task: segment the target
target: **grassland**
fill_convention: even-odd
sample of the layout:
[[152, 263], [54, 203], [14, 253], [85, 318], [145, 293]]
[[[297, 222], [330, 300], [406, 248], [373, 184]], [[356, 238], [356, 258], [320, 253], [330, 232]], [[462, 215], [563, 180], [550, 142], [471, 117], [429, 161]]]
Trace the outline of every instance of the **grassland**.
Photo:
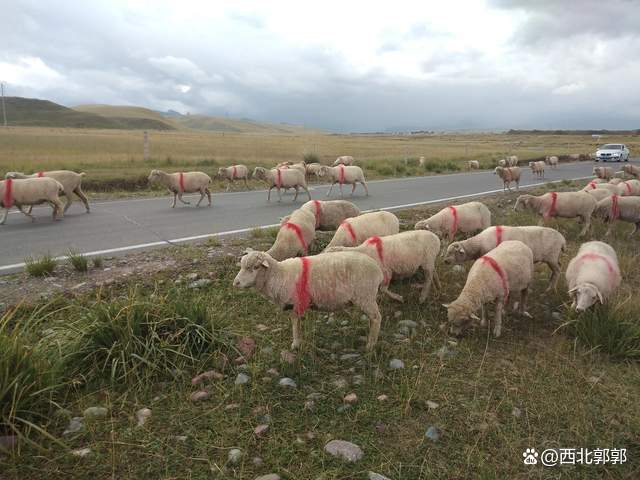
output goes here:
[[[579, 318], [569, 311], [564, 285], [550, 295], [542, 294], [550, 271], [539, 265], [529, 309], [535, 319], [506, 318], [501, 339], [493, 339], [481, 328], [454, 342], [437, 328], [444, 319], [442, 304], [456, 297], [466, 277], [439, 263], [442, 286], [423, 306], [416, 304], [417, 293], [410, 280], [392, 284], [392, 289], [406, 296], [404, 305], [380, 297], [384, 321], [376, 352], [347, 359], [341, 355], [362, 352], [367, 326], [356, 309], [334, 314], [308, 313], [303, 324], [306, 345], [291, 364], [280, 357], [292, 341], [288, 316], [252, 291], [233, 290], [230, 283], [237, 270], [235, 258], [247, 245], [264, 249], [273, 239], [271, 232], [258, 232], [249, 239], [164, 250], [166, 256], [179, 264], [161, 273], [130, 278], [77, 297], [68, 296], [22, 305], [7, 312], [0, 323], [0, 373], [0, 387], [14, 408], [1, 410], [6, 430], [9, 419], [39, 447], [22, 440], [15, 454], [0, 458], [3, 479], [124, 478], [251, 479], [273, 471], [288, 479], [365, 479], [369, 469], [397, 480], [432, 478], [565, 478], [569, 479], [616, 478], [634, 479], [640, 477], [640, 367], [640, 324], [637, 317], [640, 273], [636, 267], [638, 241], [627, 241], [628, 224], [616, 226], [611, 242], [618, 252], [625, 281], [613, 301]], [[626, 447], [628, 460], [624, 466], [534, 467], [522, 464], [522, 452], [527, 448]], [[538, 222], [532, 215], [512, 212], [515, 194], [485, 199], [498, 223], [516, 225]], [[322, 452], [326, 441], [337, 438], [355, 442], [366, 452], [362, 461], [348, 465]], [[86, 423], [85, 429], [73, 436], [60, 436], [71, 417], [96, 404], [109, 408], [107, 418]], [[215, 368], [225, 376], [206, 385], [212, 398], [197, 405], [188, 401], [189, 395], [198, 389], [189, 382], [196, 373]], [[579, 247], [578, 225], [568, 220], [552, 221], [569, 239], [564, 266]], [[246, 335], [256, 340], [257, 348], [244, 367], [233, 360], [240, 355], [236, 341]], [[401, 212], [402, 229], [442, 207], [435, 205]], [[212, 281], [202, 289], [190, 289], [185, 275], [194, 272]], [[143, 407], [152, 408], [152, 417], [144, 427], [136, 427], [134, 412]], [[236, 466], [226, 462], [231, 448], [241, 448], [244, 457]], [[440, 428], [443, 436], [435, 443], [424, 436], [429, 425]], [[278, 379], [285, 376], [295, 379], [297, 389], [278, 387]], [[356, 392], [359, 402], [346, 408], [342, 398], [349, 392]], [[237, 373], [246, 373], [252, 379], [244, 386], [233, 385]], [[397, 324], [402, 320], [416, 321], [416, 328], [404, 333]], [[403, 359], [405, 369], [389, 370], [389, 360]], [[259, 424], [270, 424], [267, 433], [259, 437], [252, 430]], [[72, 450], [88, 447], [92, 452], [84, 457], [73, 456]], [[601, 239], [605, 226], [597, 224], [592, 235]], [[314, 248], [319, 251], [328, 240], [325, 235]], [[317, 394], [313, 406], [306, 404], [309, 394]], [[257, 467], [252, 458], [260, 457], [264, 464]], [[36, 427], [54, 437], [38, 434]], [[448, 354], [436, 354], [445, 346]], [[389, 400], [376, 400], [383, 393]]]

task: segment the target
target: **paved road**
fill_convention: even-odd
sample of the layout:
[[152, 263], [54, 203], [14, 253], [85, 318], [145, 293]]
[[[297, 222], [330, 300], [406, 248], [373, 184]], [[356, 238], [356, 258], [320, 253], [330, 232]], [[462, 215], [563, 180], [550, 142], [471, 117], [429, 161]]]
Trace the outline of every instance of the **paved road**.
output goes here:
[[[34, 210], [38, 220], [34, 223], [17, 211], [10, 214], [6, 224], [0, 227], [0, 273], [6, 273], [20, 269], [24, 258], [30, 255], [40, 255], [48, 252], [56, 256], [65, 254], [70, 248], [91, 255], [103, 255], [132, 250], [162, 246], [167, 240], [177, 243], [205, 238], [214, 234], [239, 234], [255, 227], [276, 224], [281, 217], [306, 200], [306, 196], [300, 196], [297, 203], [292, 203], [293, 194], [285, 195], [281, 204], [273, 191], [271, 204], [266, 202], [266, 191], [232, 192], [213, 195], [213, 207], [178, 206], [174, 209], [169, 208], [169, 197], [106, 201], [93, 203], [91, 214], [85, 214], [81, 203], [74, 203], [63, 221], [53, 222], [50, 215], [52, 209], [41, 207]], [[483, 172], [372, 181], [369, 185], [370, 196], [366, 198], [359, 186], [352, 200], [362, 209], [392, 209], [502, 190], [501, 185], [493, 172]], [[593, 165], [590, 161], [560, 165], [556, 170], [547, 171], [547, 181], [590, 177]], [[326, 185], [313, 185], [312, 198], [323, 199], [328, 189]], [[523, 185], [539, 184], [528, 170], [523, 172]], [[334, 187], [334, 199], [339, 197]]]

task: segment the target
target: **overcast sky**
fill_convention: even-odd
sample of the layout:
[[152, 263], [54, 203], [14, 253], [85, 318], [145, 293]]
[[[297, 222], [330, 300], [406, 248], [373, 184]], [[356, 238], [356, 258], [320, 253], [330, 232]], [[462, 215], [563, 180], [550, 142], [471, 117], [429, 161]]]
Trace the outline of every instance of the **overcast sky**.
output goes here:
[[69, 106], [86, 103], [132, 104], [157, 109], [294, 123], [340, 131], [372, 131], [405, 127], [435, 129], [553, 128], [640, 128], [640, 2], [633, 0], [597, 0], [377, 1], [225, 1], [96, 1], [19, 0], [3, 2], [0, 80], [7, 83], [7, 94], [49, 99]]

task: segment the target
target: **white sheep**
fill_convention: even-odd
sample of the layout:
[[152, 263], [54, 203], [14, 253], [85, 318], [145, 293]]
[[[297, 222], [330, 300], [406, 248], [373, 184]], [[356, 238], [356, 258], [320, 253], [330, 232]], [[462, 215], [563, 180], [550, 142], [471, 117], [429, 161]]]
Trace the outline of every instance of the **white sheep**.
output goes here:
[[205, 197], [205, 194], [208, 199], [208, 206], [211, 206], [211, 194], [209, 188], [212, 179], [206, 174], [202, 172], [187, 172], [167, 173], [161, 170], [153, 169], [147, 179], [151, 183], [160, 183], [166, 187], [173, 195], [173, 201], [171, 207], [175, 208], [177, 199], [184, 204], [189, 204], [191, 203], [182, 199], [183, 193], [191, 193], [198, 192], [202, 195], [196, 205], [198, 208]]
[[486, 325], [486, 318], [479, 319], [475, 313], [488, 303], [495, 302], [494, 337], [499, 337], [501, 333], [503, 307], [506, 305], [510, 296], [518, 296], [519, 300], [516, 307], [521, 315], [532, 318], [526, 311], [526, 304], [529, 287], [533, 279], [533, 254], [530, 248], [520, 241], [505, 241], [485, 255], [476, 260], [470, 270], [464, 287], [457, 299], [444, 307], [446, 308], [450, 333], [457, 335], [461, 334], [463, 328], [473, 320], [479, 320], [482, 327]]
[[10, 178], [0, 182], [0, 205], [4, 210], [0, 225], [5, 223], [10, 209], [14, 206], [33, 221], [35, 220], [30, 211], [26, 211], [21, 207], [49, 203], [53, 209], [53, 220], [60, 220], [64, 215], [64, 208], [59, 197], [64, 191], [64, 186], [52, 178], [44, 177], [42, 178], [14, 179]]
[[623, 166], [623, 171], [627, 174], [636, 178], [639, 178], [640, 174], [640, 167], [637, 166], [632, 164], [627, 164]]
[[467, 170], [476, 170], [480, 168], [480, 164], [479, 161], [475, 160], [471, 160], [467, 162]]
[[307, 255], [309, 247], [315, 238], [315, 218], [313, 214], [307, 210], [296, 209], [289, 217], [286, 221], [283, 221], [273, 245], [267, 252], [275, 259], [279, 261], [299, 255]]
[[508, 166], [513, 167], [519, 166], [518, 165], [518, 161], [519, 163], [518, 157], [515, 155], [511, 155], [506, 157], [506, 159]]
[[429, 293], [433, 279], [439, 288], [439, 281], [435, 267], [435, 261], [440, 249], [440, 241], [435, 234], [425, 231], [408, 231], [383, 237], [373, 236], [357, 247], [330, 247], [324, 252], [350, 251], [362, 253], [376, 260], [383, 271], [385, 283], [382, 291], [395, 300], [402, 302], [404, 297], [389, 291], [387, 287], [392, 278], [404, 278], [414, 276], [421, 267], [425, 277], [419, 299], [419, 303], [424, 303]]
[[634, 228], [629, 237], [633, 236], [640, 227], [640, 197], [634, 196], [623, 197], [615, 194], [613, 194], [608, 197], [598, 201], [594, 214], [599, 217], [603, 218], [609, 225], [605, 236], [610, 235], [615, 220], [625, 221], [634, 224]]
[[579, 235], [584, 235], [590, 227], [592, 214], [596, 206], [596, 200], [589, 193], [582, 191], [577, 192], [552, 192], [544, 194], [540, 196], [526, 195], [519, 196], [514, 207], [515, 212], [527, 209], [531, 210], [543, 217], [541, 223], [553, 217], [572, 218], [578, 218], [585, 224]]
[[240, 269], [233, 282], [234, 287], [241, 288], [255, 287], [257, 291], [283, 309], [293, 306], [292, 317], [293, 342], [291, 348], [298, 349], [302, 343], [301, 328], [301, 317], [308, 308], [326, 311], [334, 311], [345, 308], [352, 304], [360, 308], [369, 318], [369, 333], [366, 346], [367, 350], [372, 350], [377, 342], [382, 318], [377, 303], [377, 294], [384, 281], [383, 274], [377, 262], [365, 255], [352, 252], [338, 252], [307, 257], [289, 259], [279, 262], [266, 253], [252, 251], [243, 256], [240, 263]]
[[605, 189], [601, 189], [595, 188], [596, 189], [584, 190], [585, 191], [591, 195], [597, 200], [595, 201], [599, 201], [612, 195], [613, 194], [609, 191]]
[[[87, 197], [81, 187], [82, 180], [85, 175], [84, 172], [78, 173], [67, 170], [56, 170], [54, 171], [40, 171], [30, 175], [26, 175], [20, 172], [7, 172], [4, 178], [21, 179], [46, 177], [52, 178], [62, 184], [64, 189], [63, 195], [66, 195], [66, 203], [64, 209], [65, 214], [73, 202], [74, 193], [83, 203], [87, 213], [90, 213], [90, 208]], [[30, 205], [29, 214], [32, 210]]]
[[537, 226], [492, 226], [471, 238], [453, 243], [448, 247], [445, 258], [445, 263], [452, 264], [460, 264], [470, 260], [474, 260], [487, 253], [505, 241], [516, 240], [523, 242], [532, 250], [534, 263], [546, 263], [552, 272], [548, 286], [547, 291], [556, 287], [560, 272], [560, 256], [566, 246], [566, 241], [563, 235], [555, 229]]
[[531, 169], [532, 173], [538, 177], [544, 179], [545, 177], [545, 169], [546, 163], [543, 161], [536, 161], [534, 162], [529, 162], [529, 166]]
[[503, 183], [503, 191], [507, 189], [511, 191], [510, 186], [511, 182], [515, 182], [518, 190], [519, 186], [521, 171], [519, 167], [505, 167], [499, 166], [494, 169], [494, 174], [498, 175], [502, 179]]
[[566, 280], [569, 290], [568, 292], [573, 301], [571, 307], [578, 312], [585, 311], [597, 302], [603, 303], [611, 296], [621, 283], [621, 275], [615, 250], [609, 245], [603, 242], [593, 241], [582, 244], [576, 256], [570, 261], [565, 274]]
[[420, 156], [418, 161], [419, 165], [419, 166], [424, 167], [426, 163], [426, 160], [425, 156]]
[[608, 183], [613, 185], [617, 185], [623, 182], [624, 180], [624, 172], [620, 171], [614, 173], [614, 177], [610, 180], [609, 179]]
[[546, 156], [545, 161], [551, 168], [557, 168], [557, 166], [559, 162], [559, 158], [556, 156]]
[[624, 191], [624, 187], [614, 184], [608, 183], [601, 183], [595, 185], [596, 189], [603, 189], [608, 191], [613, 194], [623, 195]]
[[295, 168], [281, 169], [274, 169], [268, 170], [262, 167], [256, 167], [253, 173], [253, 177], [266, 182], [269, 187], [268, 194], [268, 201], [270, 201], [271, 189], [276, 188], [278, 193], [279, 201], [281, 201], [281, 189], [294, 188], [296, 192], [293, 201], [297, 200], [299, 189], [302, 188], [307, 194], [311, 201], [311, 196], [306, 183], [305, 173]]
[[249, 169], [245, 165], [239, 164], [226, 167], [221, 167], [218, 169], [217, 178], [227, 180], [227, 186], [226, 191], [230, 190], [232, 183], [234, 183], [238, 180], [243, 180], [246, 189], [248, 187]]
[[327, 248], [338, 246], [355, 246], [359, 245], [367, 239], [374, 236], [385, 236], [399, 233], [399, 219], [392, 213], [384, 211], [378, 211], [363, 214], [343, 221], [338, 228], [335, 233]]
[[333, 167], [324, 166], [320, 167], [318, 174], [321, 177], [328, 176], [331, 183], [331, 186], [326, 196], [330, 195], [335, 184], [339, 184], [341, 196], [343, 196], [343, 184], [348, 184], [352, 185], [351, 196], [353, 194], [358, 183], [362, 184], [367, 196], [369, 195], [368, 189], [362, 169], [357, 166], [349, 166], [340, 165]]
[[445, 244], [450, 243], [458, 232], [465, 233], [470, 233], [479, 230], [483, 230], [491, 225], [491, 212], [483, 203], [476, 201], [458, 205], [446, 207], [427, 219], [419, 221], [415, 224], [414, 229], [419, 230], [424, 229], [432, 232], [446, 240]]
[[354, 164], [354, 160], [353, 156], [340, 156], [334, 161], [333, 166], [335, 166], [342, 165], [349, 166]]
[[636, 196], [640, 195], [640, 181], [635, 179], [630, 180], [624, 180], [617, 185], [623, 189], [623, 195], [628, 196]]
[[605, 167], [597, 166], [593, 168], [593, 175], [597, 177], [598, 178], [609, 180], [613, 177], [613, 169], [610, 167]]
[[[309, 211], [315, 217], [315, 226], [316, 230], [329, 231], [335, 231], [345, 219], [358, 216], [361, 212], [357, 206], [350, 202], [342, 200], [322, 201], [316, 200], [312, 200], [299, 207], [303, 210]], [[282, 222], [288, 221], [290, 217], [289, 216], [282, 218]]]
[[320, 163], [315, 162], [315, 163], [306, 164], [306, 175], [308, 179], [313, 175], [317, 178], [319, 178], [319, 174], [318, 176], [319, 171], [322, 166]]

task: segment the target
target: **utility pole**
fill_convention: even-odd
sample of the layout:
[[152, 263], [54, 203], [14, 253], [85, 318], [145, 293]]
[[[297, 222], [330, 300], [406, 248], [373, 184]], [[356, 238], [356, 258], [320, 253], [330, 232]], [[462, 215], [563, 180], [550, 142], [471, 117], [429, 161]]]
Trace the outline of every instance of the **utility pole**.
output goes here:
[[7, 125], [6, 111], [4, 97], [4, 84], [0, 82], [0, 95], [2, 107], [3, 115], [3, 124], [5, 128]]

